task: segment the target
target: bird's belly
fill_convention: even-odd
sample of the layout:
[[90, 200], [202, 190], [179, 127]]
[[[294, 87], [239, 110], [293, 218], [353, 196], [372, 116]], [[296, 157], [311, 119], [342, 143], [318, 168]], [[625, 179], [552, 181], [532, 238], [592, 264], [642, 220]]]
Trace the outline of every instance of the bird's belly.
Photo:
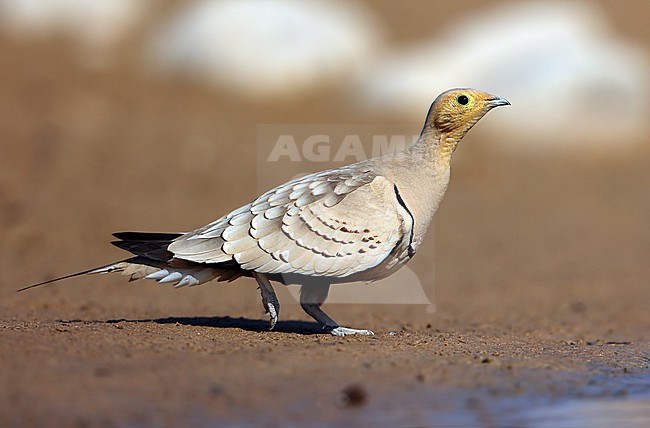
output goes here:
[[344, 278], [336, 282], [356, 282], [360, 281], [365, 282], [371, 282], [387, 278], [396, 272], [410, 261], [414, 254], [412, 251], [409, 251], [407, 241], [404, 244], [399, 246], [392, 254], [379, 264], [365, 271], [354, 274]]

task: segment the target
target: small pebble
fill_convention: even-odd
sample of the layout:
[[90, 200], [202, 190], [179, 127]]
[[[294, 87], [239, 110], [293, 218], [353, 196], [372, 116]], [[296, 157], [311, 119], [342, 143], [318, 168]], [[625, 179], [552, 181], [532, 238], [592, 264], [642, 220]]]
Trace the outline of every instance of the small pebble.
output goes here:
[[340, 407], [357, 407], [361, 406], [365, 404], [367, 400], [367, 393], [365, 389], [362, 385], [358, 384], [350, 384], [340, 392], [337, 397], [337, 402]]

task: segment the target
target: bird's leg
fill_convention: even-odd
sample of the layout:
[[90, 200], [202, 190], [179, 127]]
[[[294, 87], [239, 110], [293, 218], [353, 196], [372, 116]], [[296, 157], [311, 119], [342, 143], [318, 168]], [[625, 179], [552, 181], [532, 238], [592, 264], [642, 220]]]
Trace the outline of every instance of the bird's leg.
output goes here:
[[271, 283], [265, 274], [253, 272], [253, 275], [257, 282], [261, 293], [262, 302], [267, 314], [269, 314], [270, 319], [269, 324], [269, 330], [273, 329], [277, 323], [280, 309], [280, 305]]
[[305, 312], [317, 321], [322, 326], [323, 330], [328, 332], [335, 336], [343, 336], [352, 334], [373, 335], [373, 331], [367, 330], [353, 329], [340, 326], [321, 309], [322, 304], [324, 303], [328, 295], [330, 284], [313, 283], [311, 284], [302, 284], [300, 292], [300, 300], [301, 306]]

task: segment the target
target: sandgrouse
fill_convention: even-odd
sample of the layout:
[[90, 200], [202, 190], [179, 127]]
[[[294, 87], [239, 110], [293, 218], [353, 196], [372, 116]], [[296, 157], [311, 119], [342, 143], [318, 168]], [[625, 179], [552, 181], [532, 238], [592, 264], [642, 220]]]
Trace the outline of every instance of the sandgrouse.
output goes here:
[[414, 256], [445, 193], [450, 177], [450, 159], [460, 140], [492, 108], [511, 104], [506, 100], [474, 89], [453, 89], [440, 94], [430, 107], [422, 132], [415, 143], [403, 151], [308, 175], [288, 182], [268, 191], [251, 202], [205, 226], [187, 233], [146, 233], [130, 232], [116, 233], [114, 245], [133, 254], [129, 259], [33, 285], [21, 290], [84, 274], [120, 272], [134, 280], [142, 278], [173, 284], [177, 287], [198, 285], [212, 280], [231, 281], [241, 276], [254, 277], [259, 285], [263, 304], [270, 318], [271, 330], [277, 322], [280, 306], [271, 283], [301, 284], [300, 301], [302, 308], [332, 335], [374, 334], [370, 331], [342, 327], [321, 310], [332, 284], [356, 281], [372, 281], [387, 277], [403, 266]]

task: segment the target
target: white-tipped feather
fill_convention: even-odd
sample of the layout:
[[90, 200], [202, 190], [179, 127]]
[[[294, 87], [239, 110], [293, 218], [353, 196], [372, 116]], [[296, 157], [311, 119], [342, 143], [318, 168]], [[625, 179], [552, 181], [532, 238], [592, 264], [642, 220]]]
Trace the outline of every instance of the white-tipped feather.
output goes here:
[[155, 280], [160, 283], [176, 283], [174, 287], [192, 286], [201, 284], [210, 281], [223, 275], [225, 273], [217, 269], [209, 268], [171, 268], [161, 269], [144, 277], [146, 279], [150, 279]]
[[169, 275], [169, 271], [165, 269], [163, 269], [148, 275], [144, 278], [147, 279], [155, 280], [157, 281], [162, 279]]
[[199, 281], [191, 275], [187, 275], [173, 287], [178, 288], [185, 286], [199, 285]]
[[175, 271], [168, 274], [168, 275], [163, 278], [158, 280], [159, 283], [172, 283], [177, 282], [183, 278], [183, 274], [181, 272]]

